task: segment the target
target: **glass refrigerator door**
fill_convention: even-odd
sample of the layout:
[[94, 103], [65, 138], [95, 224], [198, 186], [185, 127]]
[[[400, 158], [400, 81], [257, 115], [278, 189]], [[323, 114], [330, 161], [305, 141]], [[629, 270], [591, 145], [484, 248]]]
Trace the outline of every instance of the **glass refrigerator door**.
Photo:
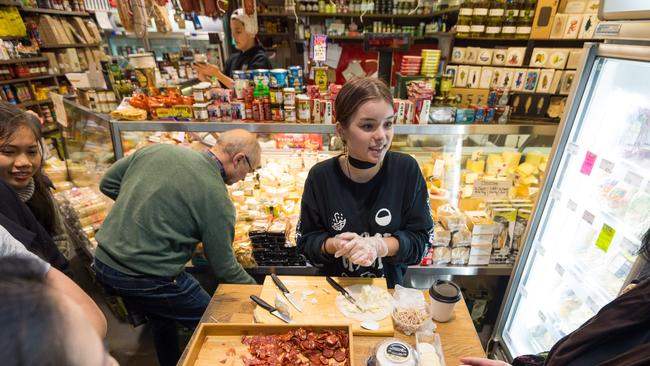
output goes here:
[[539, 208], [543, 210], [537, 229], [529, 235], [530, 250], [524, 264], [519, 283], [511, 286], [517, 286], [501, 336], [508, 352], [512, 356], [548, 351], [553, 344], [594, 315], [599, 309], [617, 296], [634, 264], [641, 237], [650, 220], [650, 96], [650, 63], [613, 58], [596, 57], [583, 93], [576, 97], [575, 103], [579, 103], [576, 116], [572, 125], [567, 125], [568, 140], [555, 175], [550, 177], [552, 186], [548, 199]]

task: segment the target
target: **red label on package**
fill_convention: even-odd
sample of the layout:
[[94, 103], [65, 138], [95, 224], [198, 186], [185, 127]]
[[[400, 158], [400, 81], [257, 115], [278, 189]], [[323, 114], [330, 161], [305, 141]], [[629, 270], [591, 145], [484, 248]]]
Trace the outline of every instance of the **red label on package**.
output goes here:
[[595, 164], [596, 158], [597, 160], [597, 155], [589, 151], [587, 151], [587, 152], [580, 171], [581, 173], [586, 175], [590, 175]]
[[322, 135], [316, 134], [275, 134], [274, 137], [276, 141], [276, 148], [280, 149], [289, 148], [297, 148], [311, 150], [322, 150], [323, 143], [322, 139]]

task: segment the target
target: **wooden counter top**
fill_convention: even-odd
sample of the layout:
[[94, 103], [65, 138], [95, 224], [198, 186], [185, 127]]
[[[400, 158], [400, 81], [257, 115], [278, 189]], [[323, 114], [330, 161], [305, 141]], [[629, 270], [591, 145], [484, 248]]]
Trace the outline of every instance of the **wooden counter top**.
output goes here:
[[[446, 323], [437, 323], [437, 332], [441, 338], [445, 360], [447, 366], [457, 366], [461, 357], [465, 356], [486, 357], [463, 299], [455, 306], [453, 319]], [[218, 288], [201, 320], [201, 323], [253, 323], [253, 311], [255, 306], [249, 298], [250, 295], [259, 295], [262, 289], [262, 285], [236, 285], [222, 284]], [[355, 350], [355, 363], [360, 366], [364, 366], [367, 358], [371, 353], [372, 349], [383, 337], [361, 336], [354, 336]], [[394, 337], [408, 341], [411, 345], [415, 345], [415, 336], [408, 337], [396, 330]], [[181, 365], [188, 352], [187, 347], [177, 365]]]

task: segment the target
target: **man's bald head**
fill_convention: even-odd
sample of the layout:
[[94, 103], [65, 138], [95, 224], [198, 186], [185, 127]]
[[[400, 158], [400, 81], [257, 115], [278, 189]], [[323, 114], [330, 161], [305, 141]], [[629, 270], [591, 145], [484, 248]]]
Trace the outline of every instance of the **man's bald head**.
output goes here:
[[[243, 129], [234, 129], [221, 133], [217, 142], [212, 149], [213, 153], [221, 160], [227, 175], [227, 184], [232, 184], [244, 178], [247, 172], [259, 168], [261, 157], [261, 148], [256, 135]], [[247, 168], [242, 174], [241, 164], [246, 164]]]

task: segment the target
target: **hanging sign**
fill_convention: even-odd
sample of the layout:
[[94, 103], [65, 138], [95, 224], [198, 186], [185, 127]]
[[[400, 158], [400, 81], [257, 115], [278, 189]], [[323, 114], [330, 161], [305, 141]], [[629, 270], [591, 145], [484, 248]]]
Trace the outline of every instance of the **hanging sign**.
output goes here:
[[327, 59], [327, 35], [316, 34], [318, 35], [312, 35], [311, 39], [312, 59], [318, 62], [325, 62]]

